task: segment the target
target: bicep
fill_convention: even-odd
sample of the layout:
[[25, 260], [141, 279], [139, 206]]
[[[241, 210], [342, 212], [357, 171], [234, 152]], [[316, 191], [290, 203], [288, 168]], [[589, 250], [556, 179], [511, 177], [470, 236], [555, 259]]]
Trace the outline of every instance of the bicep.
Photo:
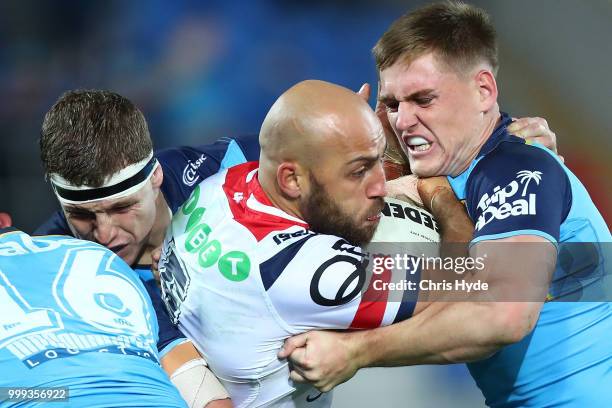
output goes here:
[[191, 360], [202, 358], [199, 353], [191, 341], [186, 340], [180, 344], [173, 347], [161, 357], [160, 362], [162, 367], [169, 377], [172, 376], [179, 367]]
[[500, 301], [544, 301], [556, 264], [557, 250], [556, 244], [538, 235], [517, 235], [501, 239], [479, 241], [470, 247], [470, 257], [478, 261], [479, 268], [472, 270], [471, 276], [489, 282], [490, 296], [495, 295], [491, 300]]
[[505, 326], [509, 327], [509, 333], [515, 333], [512, 337], [517, 339], [529, 332], [535, 325], [539, 316], [540, 310], [546, 298], [556, 263], [557, 249], [554, 243], [537, 235], [521, 235], [492, 241], [482, 241], [472, 246], [469, 255], [475, 259], [481, 259], [483, 268], [471, 274], [468, 278], [473, 281], [479, 280], [487, 283], [487, 290], [481, 293], [475, 293], [471, 300], [486, 302], [496, 313], [497, 317]]

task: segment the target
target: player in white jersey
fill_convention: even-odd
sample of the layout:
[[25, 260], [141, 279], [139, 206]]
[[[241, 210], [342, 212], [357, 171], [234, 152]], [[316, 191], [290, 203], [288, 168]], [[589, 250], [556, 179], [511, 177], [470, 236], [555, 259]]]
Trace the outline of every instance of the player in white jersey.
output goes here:
[[[331, 402], [331, 394], [321, 394], [309, 386], [295, 384], [290, 380], [287, 360], [278, 360], [277, 355], [287, 337], [315, 328], [340, 329], [373, 328], [410, 317], [420, 306], [418, 290], [393, 291], [375, 288], [374, 281], [389, 283], [401, 279], [414, 283], [420, 279], [420, 270], [385, 271], [370, 280], [365, 269], [374, 259], [359, 247], [371, 240], [385, 210], [391, 215], [391, 207], [384, 208], [385, 182], [382, 160], [386, 145], [383, 132], [374, 113], [365, 102], [349, 90], [317, 81], [306, 81], [290, 89], [272, 106], [260, 133], [261, 161], [239, 165], [204, 181], [175, 215], [165, 242], [160, 267], [163, 296], [171, 317], [204, 355], [238, 407], [283, 406], [327, 407]], [[458, 202], [456, 231], [472, 231]], [[435, 237], [435, 224], [431, 221], [431, 235]]]

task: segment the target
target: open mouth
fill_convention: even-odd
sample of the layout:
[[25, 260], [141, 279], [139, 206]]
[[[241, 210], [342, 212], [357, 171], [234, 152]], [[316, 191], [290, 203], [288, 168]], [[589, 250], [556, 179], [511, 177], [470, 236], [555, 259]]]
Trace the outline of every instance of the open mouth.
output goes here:
[[118, 245], [111, 247], [107, 248], [110, 250], [116, 254], [117, 254], [126, 247], [127, 247], [127, 244], [121, 244], [123, 245]]
[[382, 212], [384, 208], [384, 201], [383, 203], [381, 199], [380, 205], [376, 205], [374, 213], [366, 218], [367, 221], [371, 222], [375, 222], [379, 220], [382, 216]]
[[382, 213], [381, 214], [380, 212], [375, 215], [367, 217], [367, 221], [374, 222], [380, 220]]
[[411, 152], [426, 152], [432, 147], [432, 143], [428, 141], [424, 138], [420, 136], [404, 136], [403, 139], [404, 142], [410, 151]]

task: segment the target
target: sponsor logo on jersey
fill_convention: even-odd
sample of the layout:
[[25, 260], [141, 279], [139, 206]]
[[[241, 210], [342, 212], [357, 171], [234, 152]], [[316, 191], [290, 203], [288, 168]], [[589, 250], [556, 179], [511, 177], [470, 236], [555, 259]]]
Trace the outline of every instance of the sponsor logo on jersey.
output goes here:
[[527, 194], [529, 186], [534, 185], [539, 185], [542, 178], [542, 172], [538, 171], [520, 170], [517, 174], [516, 178], [503, 188], [496, 186], [493, 190], [492, 194], [485, 193], [480, 199], [477, 207], [481, 214], [476, 221], [475, 230], [479, 231], [493, 220], [503, 220], [510, 217], [526, 215], [536, 215], [536, 193]]
[[[224, 251], [224, 246], [219, 240], [210, 238], [213, 231], [211, 227], [204, 221], [204, 215], [206, 212], [206, 208], [198, 206], [201, 192], [199, 184], [181, 208], [181, 215], [175, 219], [175, 223], [181, 223], [188, 219], [182, 232], [186, 235], [183, 245], [187, 253], [197, 253], [198, 264], [203, 268], [207, 268], [217, 264], [220, 272], [224, 277], [232, 281], [239, 282], [245, 280], [249, 275], [251, 264], [250, 260], [247, 254], [243, 252], [234, 250], [227, 252]], [[234, 199], [238, 198], [241, 200], [245, 197], [241, 191], [234, 194]], [[160, 259], [160, 273], [163, 264]], [[174, 240], [168, 243], [174, 245]], [[181, 298], [181, 303], [185, 298]]]
[[189, 159], [188, 163], [184, 169], [182, 178], [184, 184], [188, 186], [192, 186], [198, 181], [200, 176], [197, 173], [197, 171], [207, 158], [203, 153], [194, 163]]
[[32, 334], [18, 339], [5, 348], [18, 358], [28, 370], [48, 361], [69, 357], [85, 353], [108, 353], [139, 356], [157, 362], [153, 349], [154, 345], [150, 340], [137, 336], [98, 334], [81, 334], [64, 330], [59, 332]]
[[[347, 303], [354, 299], [363, 289], [366, 279], [366, 268], [367, 264], [366, 255], [357, 248], [340, 239], [331, 247], [340, 253], [329, 259], [319, 266], [315, 272], [311, 281], [310, 290], [311, 299], [317, 304], [321, 306], [339, 306]], [[346, 277], [344, 283], [340, 286], [335, 294], [325, 294], [322, 290], [322, 282], [327, 277], [339, 274], [344, 274]]]
[[274, 235], [273, 240], [278, 245], [289, 240], [303, 237], [309, 235], [317, 235], [312, 231], [303, 228], [295, 232], [290, 233], [286, 232], [282, 232]]
[[319, 392], [318, 394], [313, 396], [311, 395], [307, 395], [306, 400], [308, 402], [313, 402], [320, 398], [323, 394], [324, 393]]
[[218, 265], [219, 270], [226, 279], [237, 282], [243, 281], [249, 276], [250, 266], [250, 260], [246, 253], [239, 251], [232, 251], [220, 257]]

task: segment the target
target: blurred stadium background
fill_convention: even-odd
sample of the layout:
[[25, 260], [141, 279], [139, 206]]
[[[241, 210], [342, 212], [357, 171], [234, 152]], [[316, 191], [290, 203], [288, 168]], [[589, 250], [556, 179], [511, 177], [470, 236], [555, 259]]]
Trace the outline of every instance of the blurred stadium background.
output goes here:
[[[49, 186], [45, 183], [39, 161], [38, 137], [43, 115], [64, 90], [79, 88], [104, 88], [116, 91], [132, 99], [144, 112], [157, 147], [210, 142], [221, 136], [258, 132], [263, 117], [277, 96], [297, 81], [310, 78], [323, 79], [357, 90], [364, 81], [375, 85], [376, 75], [369, 50], [395, 17], [425, 2], [381, 0], [241, 1], [68, 1], [11, 0], [0, 2], [0, 211], [11, 212], [15, 225], [29, 232], [57, 208]], [[492, 14], [499, 34], [501, 67], [498, 77], [502, 109], [516, 116], [544, 116], [558, 136], [560, 149], [568, 164], [583, 180], [610, 226], [612, 222], [611, 144], [612, 60], [608, 42], [612, 36], [612, 2], [605, 0], [582, 2], [567, 0], [473, 2]], [[408, 406], [419, 407], [475, 407], [484, 403], [463, 365], [455, 366], [365, 370], [359, 378], [340, 387], [334, 407]]]

